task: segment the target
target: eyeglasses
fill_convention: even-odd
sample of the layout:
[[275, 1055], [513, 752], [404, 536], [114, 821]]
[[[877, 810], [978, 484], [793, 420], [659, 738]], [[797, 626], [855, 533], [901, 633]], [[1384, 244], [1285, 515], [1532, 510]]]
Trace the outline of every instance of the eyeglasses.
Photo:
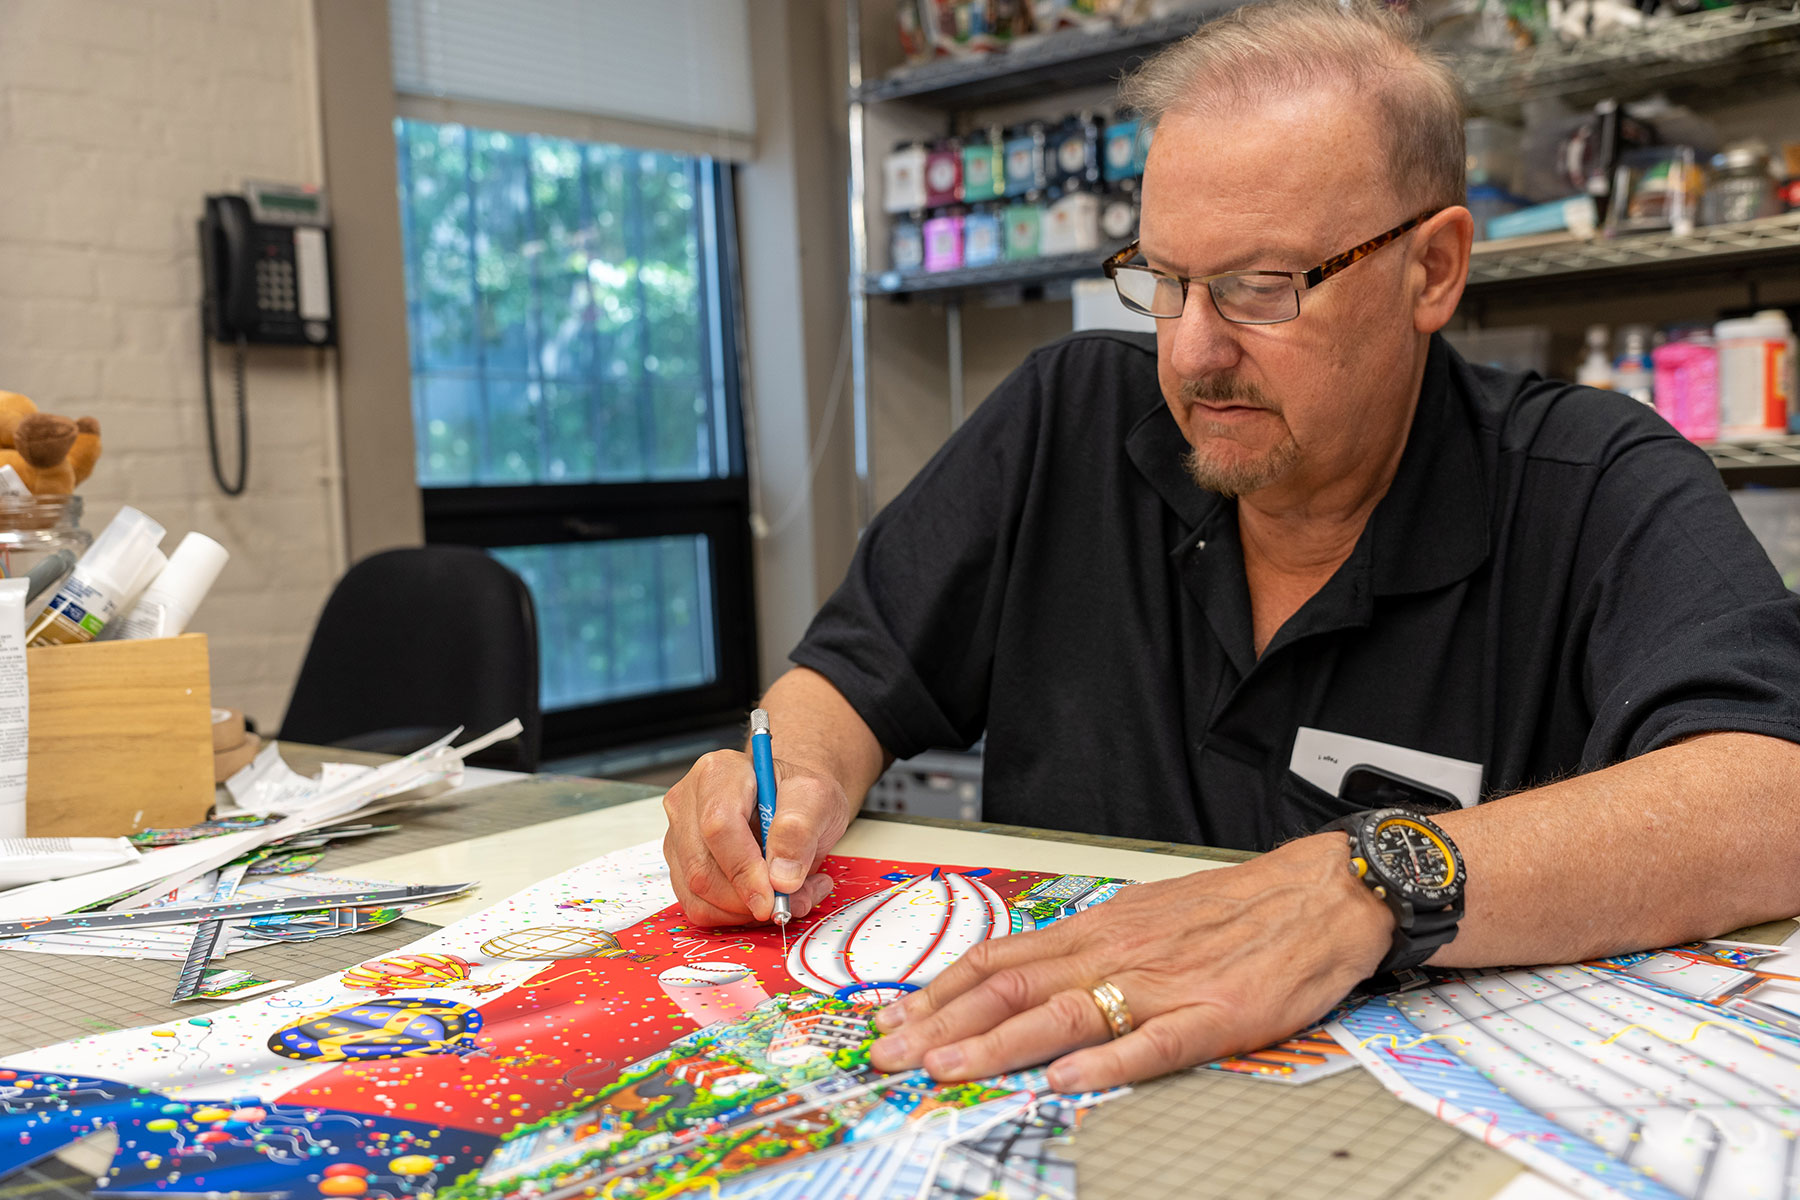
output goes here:
[[1185, 277], [1159, 272], [1144, 264], [1128, 261], [1139, 255], [1139, 243], [1135, 240], [1101, 264], [1105, 275], [1113, 281], [1122, 302], [1131, 310], [1159, 319], [1179, 318], [1185, 313], [1190, 285], [1204, 283], [1220, 316], [1235, 323], [1261, 325], [1289, 322], [1299, 315], [1299, 295], [1392, 242], [1441, 211], [1431, 209], [1304, 272], [1239, 270], [1198, 277]]

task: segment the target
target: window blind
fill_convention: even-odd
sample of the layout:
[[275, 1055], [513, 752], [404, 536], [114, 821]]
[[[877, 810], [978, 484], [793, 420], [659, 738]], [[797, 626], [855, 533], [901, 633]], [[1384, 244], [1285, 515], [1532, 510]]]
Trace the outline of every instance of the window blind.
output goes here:
[[393, 72], [403, 115], [736, 159], [747, 158], [753, 149], [755, 126], [749, 54], [749, 0], [389, 0]]

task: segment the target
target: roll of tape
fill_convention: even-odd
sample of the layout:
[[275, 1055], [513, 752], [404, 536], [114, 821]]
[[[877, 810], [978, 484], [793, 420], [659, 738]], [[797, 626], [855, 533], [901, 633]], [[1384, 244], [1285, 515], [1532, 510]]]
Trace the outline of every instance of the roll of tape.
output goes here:
[[246, 742], [247, 732], [244, 716], [240, 710], [214, 708], [212, 712], [212, 741], [214, 754], [236, 750]]

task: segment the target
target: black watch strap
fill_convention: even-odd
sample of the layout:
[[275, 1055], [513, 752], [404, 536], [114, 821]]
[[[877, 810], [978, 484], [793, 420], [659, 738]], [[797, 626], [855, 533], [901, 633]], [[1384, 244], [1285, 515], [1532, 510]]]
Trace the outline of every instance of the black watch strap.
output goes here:
[[[1445, 908], [1419, 909], [1390, 890], [1383, 897], [1396, 921], [1389, 951], [1375, 968], [1374, 975], [1380, 976], [1421, 966], [1441, 946], [1454, 939], [1464, 910], [1460, 900]], [[1319, 832], [1341, 831], [1348, 836], [1351, 855], [1360, 854], [1360, 833], [1365, 823], [1375, 817], [1373, 812], [1358, 812], [1336, 819], [1321, 827]], [[1366, 876], [1364, 881], [1373, 887], [1377, 880]]]

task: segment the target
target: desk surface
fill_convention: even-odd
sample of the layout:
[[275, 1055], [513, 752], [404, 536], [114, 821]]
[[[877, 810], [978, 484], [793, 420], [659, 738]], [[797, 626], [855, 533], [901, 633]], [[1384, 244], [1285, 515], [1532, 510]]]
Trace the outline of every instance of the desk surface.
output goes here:
[[[1094, 1112], [1073, 1145], [1083, 1200], [1170, 1194], [1216, 1200], [1263, 1196], [1297, 1200], [1422, 1200], [1426, 1197], [1548, 1195], [1511, 1160], [1390, 1096], [1368, 1074], [1357, 1070], [1298, 1087], [1203, 1072], [1182, 1073], [1145, 1085]], [[428, 907], [407, 920], [351, 937], [256, 949], [233, 955], [229, 964], [268, 978], [309, 980], [391, 950], [529, 884], [607, 851], [661, 837], [666, 827], [654, 787], [559, 776], [532, 776], [453, 794], [409, 817], [399, 831], [333, 845], [321, 870], [402, 882], [479, 878], [483, 888], [473, 900]], [[1240, 852], [961, 822], [882, 817], [856, 820], [839, 848], [844, 852], [976, 865], [1102, 872], [1142, 880], [1168, 877], [1247, 858]], [[0, 1023], [0, 1062], [9, 1053], [109, 1029], [132, 1027], [202, 1011], [166, 1003], [180, 964], [11, 952], [8, 956], [7, 1020]], [[85, 1164], [71, 1151], [68, 1166], [50, 1165], [0, 1185], [0, 1200], [70, 1188]], [[283, 748], [297, 768], [307, 770], [317, 755], [303, 748]]]

